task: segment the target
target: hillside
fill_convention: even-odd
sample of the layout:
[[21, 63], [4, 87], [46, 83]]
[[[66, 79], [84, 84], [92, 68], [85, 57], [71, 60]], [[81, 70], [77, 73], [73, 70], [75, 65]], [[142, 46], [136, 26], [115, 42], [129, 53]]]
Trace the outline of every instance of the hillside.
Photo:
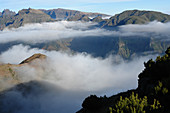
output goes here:
[[[22, 42], [14, 42], [2, 44], [0, 44], [0, 53], [1, 53], [7, 50], [13, 46], [21, 43], [24, 45], [28, 45], [32, 48], [38, 48], [47, 50], [52, 51], [50, 50], [61, 51], [72, 51], [73, 53], [80, 52], [85, 52], [95, 57], [102, 57], [104, 58], [108, 56], [109, 55], [119, 55], [125, 59], [130, 59], [137, 55], [141, 56], [153, 54], [163, 54], [166, 49], [166, 48], [170, 46], [170, 41], [166, 40], [161, 40], [161, 36], [160, 38], [144, 37], [137, 37], [133, 36], [129, 37], [125, 37], [107, 36], [99, 36], [95, 37], [90, 36], [92, 37], [84, 37], [80, 38], [74, 37], [76, 38], [60, 39], [58, 40], [41, 43], [35, 44], [30, 44]], [[143, 46], [138, 46], [141, 45]]]
[[125, 11], [119, 14], [117, 14], [114, 16], [113, 16], [109, 19], [103, 22], [102, 26], [104, 27], [108, 27], [117, 26], [131, 24], [143, 24], [149, 22], [153, 22], [151, 21], [157, 20], [157, 21], [165, 23], [170, 21], [170, 15], [161, 13], [161, 12], [152, 11], [148, 11], [132, 10], [128, 10], [126, 11]]
[[80, 16], [84, 15], [88, 17], [95, 17], [99, 16], [104, 17], [111, 16], [106, 14], [97, 13], [83, 12], [75, 10], [71, 10], [58, 8], [59, 9], [53, 9], [49, 10], [39, 9], [42, 11], [47, 14], [51, 16], [51, 18], [56, 19], [61, 19], [61, 20], [70, 18], [71, 17], [78, 16], [82, 15]]
[[[149, 60], [146, 64], [144, 62], [145, 68], [139, 75], [138, 86], [138, 88], [134, 90], [128, 90], [130, 91], [119, 93], [121, 94], [114, 95], [110, 97], [100, 97], [100, 98], [94, 95], [87, 97], [84, 101], [82, 105], [83, 108], [79, 111], [76, 113], [119, 113], [123, 111], [123, 112], [130, 113], [136, 112], [143, 113], [144, 111], [147, 113], [169, 113], [170, 111], [169, 106], [170, 108], [170, 91], [169, 93], [170, 87], [170, 70], [169, 72], [170, 64], [170, 46], [166, 51], [164, 56], [160, 57], [159, 55], [155, 61], [151, 60], [153, 59]], [[146, 99], [144, 101], [148, 103], [146, 104], [142, 103], [138, 103], [140, 102], [142, 98]], [[125, 102], [129, 101], [133, 103], [132, 104], [128, 103]], [[140, 104], [139, 108], [136, 107]], [[136, 104], [132, 102], [137, 102]], [[133, 108], [128, 108], [131, 106]], [[138, 110], [140, 111], [135, 111]]]

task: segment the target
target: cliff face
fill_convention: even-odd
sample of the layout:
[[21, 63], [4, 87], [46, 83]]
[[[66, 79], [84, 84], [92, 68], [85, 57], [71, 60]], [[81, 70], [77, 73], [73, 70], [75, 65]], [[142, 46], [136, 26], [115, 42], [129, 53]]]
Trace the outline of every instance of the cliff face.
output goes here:
[[[132, 93], [133, 92], [139, 96], [140, 98], [147, 97], [148, 103], [148, 105], [154, 102], [152, 101], [159, 100], [160, 104], [161, 104], [161, 108], [157, 110], [150, 111], [150, 109], [145, 108], [146, 113], [151, 113], [149, 112], [156, 113], [169, 113], [170, 111], [169, 106], [170, 108], [170, 70], [170, 47], [166, 50], [166, 54], [164, 56], [160, 57], [159, 55], [155, 61], [151, 60], [153, 59], [150, 60], [146, 63], [144, 63], [145, 67], [145, 68], [142, 73], [139, 74], [139, 77], [138, 88], [134, 90], [130, 90], [126, 92], [121, 93], [116, 95], [114, 95], [108, 98], [109, 97], [100, 97], [100, 98], [94, 95], [92, 95], [86, 98], [83, 103], [82, 106], [83, 108], [79, 111], [76, 113], [112, 113], [109, 111], [109, 107], [113, 107], [114, 108], [117, 103], [121, 97], [125, 98], [125, 97], [129, 98]], [[125, 112], [129, 113], [128, 111]], [[113, 113], [115, 112], [113, 111], [112, 111]]]

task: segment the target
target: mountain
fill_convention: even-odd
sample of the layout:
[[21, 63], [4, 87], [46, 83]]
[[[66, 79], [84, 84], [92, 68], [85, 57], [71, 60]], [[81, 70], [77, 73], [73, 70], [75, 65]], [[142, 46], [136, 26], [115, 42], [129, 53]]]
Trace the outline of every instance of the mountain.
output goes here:
[[[74, 52], [85, 52], [95, 57], [102, 57], [104, 58], [111, 54], [114, 55], [119, 55], [124, 58], [126, 59], [130, 59], [136, 55], [140, 55], [157, 54], [163, 54], [166, 49], [166, 48], [170, 46], [170, 41], [165, 40], [163, 41], [160, 39], [149, 37], [137, 37], [133, 36], [129, 37], [125, 37], [107, 36], [100, 36], [94, 37], [96, 36], [93, 36], [89, 37], [76, 38], [68, 39], [64, 39], [56, 41], [41, 44], [41, 46], [37, 45], [36, 47], [41, 48], [48, 50], [60, 50], [64, 51], [66, 50], [70, 50]], [[138, 46], [141, 45], [143, 46]]]
[[[7, 27], [10, 28], [14, 28], [12, 27], [16, 28], [24, 25], [25, 24], [30, 23], [34, 23], [49, 22], [54, 20], [50, 17], [50, 16], [39, 10], [28, 8], [30, 9], [23, 9], [19, 11], [16, 15], [11, 15], [10, 18], [5, 17], [7, 16], [3, 17], [5, 16], [0, 17], [0, 30], [1, 30]], [[7, 12], [4, 14], [8, 14]]]
[[80, 21], [89, 22], [90, 20], [90, 18], [88, 16], [84, 15], [77, 15], [73, 16], [67, 19], [69, 21]]
[[94, 18], [90, 21], [95, 22], [99, 22], [103, 21], [102, 17], [100, 16], [98, 16]]
[[134, 90], [130, 90], [126, 92], [119, 93], [119, 94], [109, 97], [103, 96], [105, 97], [97, 97], [96, 95], [92, 95], [88, 97], [83, 101], [82, 106], [83, 108], [79, 111], [76, 113], [123, 113], [121, 112], [128, 113], [136, 113], [134, 112], [143, 113], [169, 113], [170, 111], [170, 91], [169, 93], [170, 87], [170, 73], [169, 69], [170, 65], [170, 46], [166, 51], [164, 56], [160, 57], [159, 55], [154, 62], [152, 59], [145, 63], [144, 62], [145, 68], [139, 75], [138, 86], [138, 88]]
[[0, 11], [0, 17], [3, 16], [14, 16], [16, 13], [12, 11], [8, 10], [10, 9], [7, 9], [3, 10], [2, 14]]
[[170, 21], [170, 15], [161, 13], [161, 12], [152, 11], [148, 11], [132, 10], [128, 10], [126, 11], [125, 11], [119, 14], [117, 14], [114, 16], [113, 16], [109, 19], [105, 21], [102, 25], [104, 27], [109, 27], [122, 25], [133, 24], [144, 24], [148, 22], [153, 22], [151, 21], [157, 20], [157, 21], [165, 23]]
[[129, 60], [135, 56], [142, 56], [154, 54], [163, 54], [166, 49], [166, 48], [170, 46], [170, 41], [168, 40], [163, 40], [160, 38], [155, 38], [148, 36], [147, 37], [141, 36], [129, 36], [125, 37], [113, 36], [87, 36], [89, 37], [85, 37], [77, 38], [79, 37], [64, 39], [59, 39], [57, 40], [40, 43], [34, 44], [26, 43], [17, 41], [13, 42], [5, 43], [0, 44], [0, 53], [6, 51], [13, 46], [19, 44], [28, 45], [32, 48], [36, 48], [43, 49], [50, 51], [52, 50], [59, 51], [70, 51], [73, 53], [80, 53], [84, 52], [90, 54], [95, 57], [100, 57], [105, 58], [109, 56], [107, 55], [120, 55], [122, 58], [127, 59]]
[[0, 79], [1, 77], [0, 82], [0, 91], [4, 91], [2, 90], [9, 88], [14, 85], [24, 82], [18, 75], [18, 72], [17, 68], [21, 68], [26, 66], [30, 66], [36, 69], [38, 69], [42, 68], [35, 65], [37, 61], [38, 62], [42, 62], [41, 61], [46, 59], [46, 56], [42, 54], [35, 54], [30, 57], [26, 59], [19, 64], [0, 64]]
[[47, 14], [51, 16], [51, 18], [56, 19], [57, 19], [61, 20], [59, 19], [64, 20], [62, 19], [67, 20], [65, 19], [71, 18], [75, 16], [80, 16], [84, 15], [85, 16], [94, 18], [95, 17], [99, 16], [103, 17], [107, 17], [110, 16], [110, 15], [98, 13], [83, 12], [75, 10], [71, 10], [58, 8], [59, 9], [53, 9], [49, 10], [39, 9], [42, 11]]
[[8, 10], [10, 9], [6, 9], [4, 10], [2, 11], [4, 12], [0, 12], [0, 30], [4, 29], [9, 21], [9, 24], [11, 22], [13, 17], [16, 13], [12, 11]]
[[30, 9], [23, 9], [21, 10], [16, 14], [13, 12], [7, 9], [0, 13], [0, 30], [2, 30], [7, 27], [9, 28], [16, 27], [14, 28], [19, 27], [27, 23], [36, 23], [47, 22], [51, 22], [55, 21], [54, 19], [60, 20], [75, 21], [86, 21], [86, 22], [90, 21], [94, 22], [98, 22], [100, 26], [97, 27], [103, 27], [105, 28], [112, 27], [129, 24], [142, 24], [156, 20], [164, 23], [170, 21], [170, 15], [161, 13], [160, 12], [150, 11], [131, 10], [125, 11], [119, 14], [117, 14], [108, 19], [101, 19], [103, 18], [111, 16], [110, 15], [98, 13], [92, 13], [82, 12], [74, 10], [60, 9], [53, 9], [49, 10], [39, 9], [39, 10], [28, 8]]

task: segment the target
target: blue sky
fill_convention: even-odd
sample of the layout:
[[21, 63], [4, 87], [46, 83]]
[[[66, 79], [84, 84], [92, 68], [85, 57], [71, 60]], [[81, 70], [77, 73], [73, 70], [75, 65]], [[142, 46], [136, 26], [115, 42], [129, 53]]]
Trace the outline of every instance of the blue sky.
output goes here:
[[104, 13], [112, 15], [119, 13], [125, 10], [137, 9], [144, 10], [152, 10], [170, 14], [170, 0], [0, 0], [0, 11], [2, 11], [5, 9], [10, 9], [17, 12], [19, 10], [24, 9], [22, 8], [27, 8], [44, 9], [45, 9], [64, 8], [90, 12], [97, 12]]

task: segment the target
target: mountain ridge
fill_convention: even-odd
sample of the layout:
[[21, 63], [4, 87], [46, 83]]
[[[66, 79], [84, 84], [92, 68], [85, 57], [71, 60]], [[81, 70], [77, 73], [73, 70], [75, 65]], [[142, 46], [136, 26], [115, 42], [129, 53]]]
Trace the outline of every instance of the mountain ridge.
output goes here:
[[[26, 23], [33, 23], [50, 22], [55, 22], [57, 17], [59, 20], [74, 21], [83, 21], [90, 22], [88, 21], [100, 23], [99, 24], [98, 28], [99, 27], [107, 28], [112, 27], [123, 25], [132, 24], [143, 24], [157, 20], [157, 21], [165, 23], [170, 21], [170, 15], [159, 12], [154, 11], [136, 10], [128, 10], [121, 13], [113, 16], [108, 19], [104, 19], [101, 17], [105, 17], [110, 16], [110, 15], [98, 13], [91, 13], [74, 10], [60, 9], [62, 8], [56, 9], [45, 10], [43, 9], [34, 9], [28, 8], [30, 9], [24, 9], [20, 10], [17, 14], [14, 12], [7, 9], [0, 13], [0, 30], [2, 30], [7, 27], [10, 28], [14, 27], [15, 28], [22, 26]], [[2, 14], [7, 15], [9, 16], [3, 16], [4, 15]]]
[[38, 9], [40, 10], [47, 14], [51, 16], [51, 18], [56, 19], [62, 19], [63, 20], [64, 19], [65, 20], [73, 16], [80, 15], [85, 15], [89, 17], [91, 16], [94, 17], [100, 16], [103, 17], [110, 16], [110, 15], [99, 13], [88, 12], [84, 12], [76, 10], [65, 9], [59, 8], [57, 9], [51, 9], [47, 10], [43, 9]]
[[143, 24], [154, 21], [156, 20], [160, 22], [165, 23], [170, 21], [170, 15], [166, 14], [164, 14], [161, 12], [152, 11], [140, 10], [128, 10], [126, 11], [125, 11], [119, 14], [115, 14], [117, 15], [111, 17], [110, 19], [106, 20], [102, 26], [104, 27], [109, 26], [109, 27], [112, 26], [117, 26], [131, 24]]

